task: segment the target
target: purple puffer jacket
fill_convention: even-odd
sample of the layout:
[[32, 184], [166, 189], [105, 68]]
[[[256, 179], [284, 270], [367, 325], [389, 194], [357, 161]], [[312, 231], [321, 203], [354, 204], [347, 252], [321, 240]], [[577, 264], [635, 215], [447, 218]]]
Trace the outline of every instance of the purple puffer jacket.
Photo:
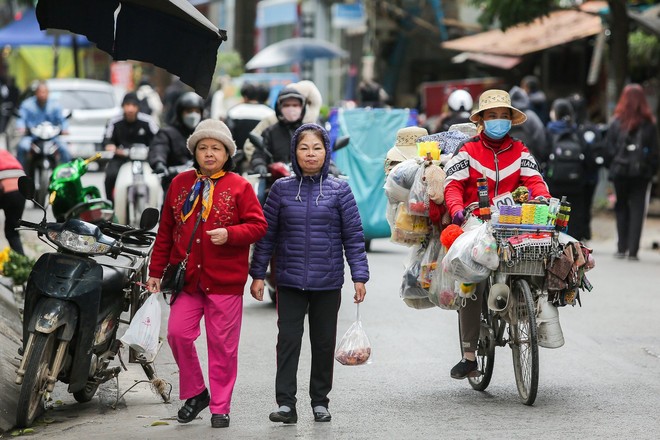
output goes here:
[[[344, 251], [349, 265], [353, 282], [368, 282], [369, 272], [362, 225], [355, 199], [347, 182], [328, 175], [331, 151], [327, 133], [317, 124], [305, 124], [296, 131], [292, 139], [292, 167], [296, 175], [281, 179], [273, 184], [263, 210], [269, 227], [267, 233], [255, 246], [250, 272], [253, 279], [264, 279], [271, 255], [276, 250], [276, 276], [278, 285], [312, 291], [340, 289], [344, 282]], [[296, 159], [295, 148], [300, 132], [311, 126], [322, 129], [326, 154], [324, 165], [319, 175], [303, 177]]]

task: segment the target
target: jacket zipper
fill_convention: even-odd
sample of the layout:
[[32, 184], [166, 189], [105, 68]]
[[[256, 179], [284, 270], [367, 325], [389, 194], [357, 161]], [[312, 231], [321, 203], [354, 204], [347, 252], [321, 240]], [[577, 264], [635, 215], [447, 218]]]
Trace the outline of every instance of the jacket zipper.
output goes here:
[[494, 197], [497, 197], [499, 194], [499, 162], [498, 155], [503, 152], [511, 148], [512, 147], [512, 143], [507, 146], [507, 147], [502, 149], [497, 152], [491, 147], [484, 145], [489, 149], [490, 149], [494, 156], [495, 173], [495, 182]]
[[[305, 223], [306, 227], [305, 234], [305, 264], [304, 273], [303, 284], [302, 290], [306, 290], [307, 284], [307, 279], [309, 264], [308, 258], [309, 258], [310, 245], [309, 240], [310, 235], [309, 226], [310, 224], [307, 220]], [[311, 207], [310, 202], [312, 198], [312, 194], [311, 194], [313, 186], [310, 182], [304, 182], [308, 185], [307, 194], [307, 207], [306, 212], [308, 213]], [[305, 180], [305, 177], [301, 175], [301, 179]]]

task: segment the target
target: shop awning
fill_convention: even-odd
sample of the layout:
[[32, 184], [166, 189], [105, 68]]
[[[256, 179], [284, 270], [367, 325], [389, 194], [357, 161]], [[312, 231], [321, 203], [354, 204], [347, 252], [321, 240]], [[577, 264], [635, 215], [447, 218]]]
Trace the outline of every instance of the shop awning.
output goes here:
[[508, 29], [504, 32], [498, 29], [448, 41], [441, 44], [442, 48], [464, 52], [495, 55], [511, 57], [518, 57], [595, 35], [603, 31], [603, 27], [599, 16], [573, 10], [554, 11], [547, 16], [539, 18], [529, 24], [516, 26]]

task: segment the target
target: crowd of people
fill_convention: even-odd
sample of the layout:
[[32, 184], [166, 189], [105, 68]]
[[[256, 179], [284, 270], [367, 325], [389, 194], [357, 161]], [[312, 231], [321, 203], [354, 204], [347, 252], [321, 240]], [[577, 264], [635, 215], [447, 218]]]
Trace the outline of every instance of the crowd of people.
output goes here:
[[[309, 397], [315, 422], [330, 422], [329, 397], [333, 381], [333, 357], [346, 258], [353, 286], [355, 304], [365, 299], [369, 270], [361, 220], [351, 188], [345, 180], [333, 177], [332, 149], [327, 130], [318, 124], [321, 94], [311, 81], [301, 81], [282, 88], [272, 108], [267, 105], [263, 87], [246, 82], [241, 89], [242, 102], [228, 109], [223, 118], [208, 117], [210, 104], [194, 93], [174, 86], [161, 99], [146, 82], [122, 98], [122, 114], [108, 121], [103, 148], [114, 154], [106, 169], [105, 193], [111, 200], [119, 167], [127, 161], [126, 150], [133, 144], [149, 145], [148, 163], [161, 177], [165, 194], [159, 228], [149, 269], [148, 289], [157, 294], [166, 267], [188, 257], [184, 289], [171, 306], [166, 336], [179, 369], [179, 395], [184, 402], [176, 417], [180, 423], [192, 422], [203, 409], [210, 408], [212, 427], [228, 427], [232, 394], [237, 374], [237, 359], [243, 305], [242, 298], [249, 274], [253, 279], [249, 291], [256, 300], [263, 300], [267, 267], [276, 255], [278, 333], [275, 393], [276, 409], [268, 416], [272, 422], [297, 423], [297, 374], [305, 315], [309, 321], [312, 355]], [[651, 180], [659, 168], [658, 140], [655, 121], [640, 85], [627, 85], [618, 102], [606, 137], [584, 118], [583, 98], [574, 96], [548, 101], [536, 78], [530, 76], [509, 90], [485, 90], [476, 102], [468, 90], [455, 90], [448, 96], [447, 110], [434, 129], [441, 133], [456, 125], [472, 125], [471, 135], [464, 138], [446, 165], [444, 201], [451, 223], [462, 224], [468, 204], [477, 201], [476, 183], [485, 173], [501, 193], [525, 185], [535, 199], [566, 196], [572, 207], [567, 233], [584, 242], [591, 239], [591, 209], [601, 167], [607, 167], [616, 195], [617, 257], [636, 261]], [[16, 180], [29, 169], [30, 127], [46, 119], [67, 129], [60, 105], [50, 99], [44, 82], [38, 84], [33, 97], [20, 104], [17, 128], [25, 134], [18, 145], [17, 160], [0, 150], [0, 208], [5, 210], [5, 234], [13, 250], [24, 252], [15, 227], [25, 204], [17, 195]], [[475, 351], [484, 283], [477, 286], [475, 299], [460, 309], [463, 357], [450, 373], [456, 380], [468, 377], [476, 371]], [[386, 157], [386, 171], [416, 155], [416, 141], [429, 133], [422, 127], [409, 127]], [[294, 174], [257, 193], [240, 174], [247, 171], [266, 176], [269, 164], [280, 161], [290, 163]], [[202, 316], [205, 320], [209, 357], [207, 386], [195, 348]], [[386, 98], [380, 85], [364, 83], [363, 105], [382, 106]], [[60, 144], [60, 161], [70, 160], [65, 144]], [[174, 174], [172, 168], [190, 163], [190, 170]], [[254, 145], [248, 134], [260, 135], [262, 145]], [[495, 186], [490, 184], [488, 197], [492, 200]]]

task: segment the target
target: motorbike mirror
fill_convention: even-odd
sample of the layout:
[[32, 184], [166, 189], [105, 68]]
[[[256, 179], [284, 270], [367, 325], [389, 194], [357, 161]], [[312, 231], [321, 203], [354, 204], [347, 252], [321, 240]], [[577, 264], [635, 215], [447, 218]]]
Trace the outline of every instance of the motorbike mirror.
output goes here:
[[140, 229], [148, 231], [154, 228], [158, 223], [159, 217], [159, 213], [158, 209], [152, 207], [148, 207], [142, 212], [140, 220]]
[[18, 180], [18, 186], [19, 192], [23, 195], [25, 199], [30, 200], [34, 198], [35, 192], [35, 186], [34, 182], [30, 177], [26, 176], [21, 176]]
[[342, 136], [338, 138], [337, 138], [334, 145], [333, 150], [333, 151], [337, 151], [347, 146], [350, 142], [350, 136]]

